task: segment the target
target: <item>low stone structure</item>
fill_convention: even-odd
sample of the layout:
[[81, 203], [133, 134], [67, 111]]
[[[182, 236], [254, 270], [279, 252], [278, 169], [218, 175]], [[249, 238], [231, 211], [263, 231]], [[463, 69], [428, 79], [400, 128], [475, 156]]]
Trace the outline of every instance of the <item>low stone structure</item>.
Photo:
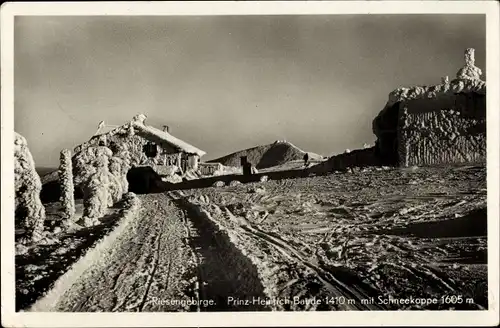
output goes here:
[[224, 170], [223, 164], [219, 163], [200, 163], [199, 166], [199, 170], [202, 176], [210, 176], [219, 175], [223, 174]]
[[21, 135], [15, 132], [14, 147], [14, 164], [15, 186], [16, 218], [16, 225], [25, 230], [25, 237], [22, 242], [39, 241], [43, 236], [45, 216], [45, 209], [40, 199], [41, 186], [42, 187], [40, 178], [36, 172], [33, 158], [29, 150], [26, 139]]
[[357, 149], [330, 157], [329, 159], [323, 162], [309, 168], [308, 171], [309, 173], [320, 174], [327, 173], [335, 171], [344, 171], [352, 167], [359, 167], [378, 166], [382, 164], [379, 159], [376, 155], [375, 147], [368, 147], [370, 148]]

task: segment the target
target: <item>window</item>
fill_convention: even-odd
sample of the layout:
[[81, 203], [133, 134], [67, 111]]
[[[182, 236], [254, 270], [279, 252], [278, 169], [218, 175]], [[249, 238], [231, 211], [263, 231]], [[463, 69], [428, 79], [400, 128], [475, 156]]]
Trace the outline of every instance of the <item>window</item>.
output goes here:
[[116, 142], [115, 141], [111, 141], [109, 144], [109, 147], [113, 153], [114, 154], [116, 154], [119, 150], [119, 148]]
[[149, 142], [143, 146], [143, 150], [147, 157], [152, 158], [156, 157], [158, 153], [158, 148], [156, 144], [152, 142]]

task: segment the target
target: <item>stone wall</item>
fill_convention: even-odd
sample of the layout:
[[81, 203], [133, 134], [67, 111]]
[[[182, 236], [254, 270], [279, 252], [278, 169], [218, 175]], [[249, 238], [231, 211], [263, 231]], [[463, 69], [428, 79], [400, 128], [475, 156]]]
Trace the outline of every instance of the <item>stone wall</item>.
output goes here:
[[474, 49], [469, 48], [464, 51], [464, 66], [457, 71], [456, 79], [450, 80], [447, 76], [442, 79], [440, 84], [425, 86], [401, 87], [391, 92], [386, 105], [373, 121], [373, 132], [377, 137], [375, 153], [382, 165], [423, 165], [477, 162], [485, 162], [486, 158], [486, 82], [481, 80], [482, 71], [475, 65]]
[[327, 173], [335, 171], [344, 171], [349, 168], [354, 167], [364, 167], [377, 166], [381, 165], [375, 153], [375, 147], [371, 147], [363, 149], [358, 149], [348, 152], [332, 156], [327, 160], [319, 164], [312, 166], [307, 172], [319, 174]]
[[376, 149], [377, 155], [382, 165], [421, 165], [462, 162], [475, 162], [484, 160], [486, 143], [485, 139], [486, 113], [486, 87], [483, 81], [464, 80], [466, 81], [454, 80], [445, 84], [429, 87], [400, 88], [390, 94], [388, 103], [373, 121], [373, 132], [377, 136]]
[[485, 95], [473, 93], [461, 93], [454, 95], [446, 95], [431, 99], [411, 100], [400, 104], [400, 115], [398, 131], [398, 163], [403, 166], [486, 162], [486, 108]]

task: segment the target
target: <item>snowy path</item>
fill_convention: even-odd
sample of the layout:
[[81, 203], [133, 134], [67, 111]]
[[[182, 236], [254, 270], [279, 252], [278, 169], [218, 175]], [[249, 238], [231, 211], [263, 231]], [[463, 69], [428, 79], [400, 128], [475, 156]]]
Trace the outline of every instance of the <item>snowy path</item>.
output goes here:
[[81, 279], [64, 295], [63, 299], [57, 306], [57, 311], [173, 311], [180, 310], [180, 305], [170, 305], [164, 300], [179, 300], [188, 298], [184, 293], [188, 283], [184, 279], [183, 275], [189, 255], [183, 242], [184, 232], [182, 221], [182, 213], [168, 201], [165, 195], [146, 195], [140, 196], [143, 208], [139, 216], [130, 229], [126, 230], [116, 244], [104, 270], [87, 271]]
[[[242, 307], [228, 301], [229, 298], [242, 298], [264, 297], [263, 288], [255, 268], [247, 257], [242, 254], [216, 226], [200, 217], [166, 194], [140, 196], [143, 208], [131, 228], [126, 230], [117, 242], [103, 269], [89, 269], [71, 288], [61, 299], [54, 310], [83, 312], [92, 311], [123, 311], [132, 312], [155, 311], [207, 311], [270, 310], [267, 307], [257, 304]], [[199, 304], [191, 304], [195, 300]]]

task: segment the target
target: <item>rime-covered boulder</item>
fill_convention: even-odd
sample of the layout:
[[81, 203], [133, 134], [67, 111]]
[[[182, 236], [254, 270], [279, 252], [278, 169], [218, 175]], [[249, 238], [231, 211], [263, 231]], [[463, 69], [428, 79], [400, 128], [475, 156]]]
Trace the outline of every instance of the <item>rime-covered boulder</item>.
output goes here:
[[111, 206], [122, 199], [123, 195], [128, 192], [128, 185], [127, 174], [131, 166], [131, 161], [130, 154], [125, 144], [115, 145], [114, 152], [106, 146], [93, 146], [85, 148], [76, 153], [73, 159], [75, 170], [75, 184], [82, 188], [84, 196], [84, 216], [83, 220], [85, 225], [90, 225], [96, 223], [98, 218], [104, 215], [106, 208]]
[[123, 196], [124, 192], [122, 184], [122, 159], [114, 156], [109, 159], [109, 184], [108, 201], [108, 205], [111, 206], [115, 203], [121, 200], [122, 196]]
[[466, 49], [464, 57], [465, 57], [465, 64], [457, 73], [457, 79], [464, 80], [464, 79], [477, 80], [475, 81], [480, 80], [480, 75], [481, 77], [482, 73], [481, 69], [475, 66], [475, 51], [473, 48], [470, 48]]
[[113, 154], [111, 150], [106, 147], [98, 146], [96, 147], [89, 147], [84, 149], [75, 155], [74, 159], [75, 167], [75, 184], [82, 187], [84, 199], [84, 210], [82, 222], [85, 226], [89, 226], [98, 223], [98, 219], [104, 215], [110, 202], [109, 198], [110, 182], [109, 161]]
[[225, 185], [226, 184], [222, 181], [217, 181], [211, 186], [218, 188], [224, 187]]
[[20, 225], [25, 229], [26, 233], [25, 241], [37, 241], [41, 239], [44, 228], [45, 213], [45, 209], [40, 199], [41, 186], [42, 187], [40, 178], [36, 172], [33, 158], [29, 150], [26, 139], [21, 135], [15, 132], [14, 147], [14, 164], [16, 203], [16, 213], [20, 221]]
[[238, 186], [242, 184], [241, 182], [237, 180], [234, 180], [230, 182], [229, 185], [229, 186], [234, 187]]

